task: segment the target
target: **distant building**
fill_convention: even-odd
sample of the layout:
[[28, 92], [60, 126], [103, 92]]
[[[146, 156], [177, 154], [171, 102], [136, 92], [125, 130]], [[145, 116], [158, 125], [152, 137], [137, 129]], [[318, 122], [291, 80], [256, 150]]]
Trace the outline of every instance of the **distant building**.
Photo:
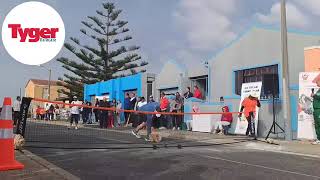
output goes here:
[[[48, 99], [49, 91], [48, 84], [48, 80], [32, 79], [30, 79], [27, 83], [25, 87], [25, 96], [27, 97], [44, 99]], [[58, 81], [51, 81], [50, 84], [50, 100], [60, 100], [65, 98], [65, 95], [61, 93], [58, 92], [58, 90], [62, 89], [66, 89], [62, 86], [57, 85]]]

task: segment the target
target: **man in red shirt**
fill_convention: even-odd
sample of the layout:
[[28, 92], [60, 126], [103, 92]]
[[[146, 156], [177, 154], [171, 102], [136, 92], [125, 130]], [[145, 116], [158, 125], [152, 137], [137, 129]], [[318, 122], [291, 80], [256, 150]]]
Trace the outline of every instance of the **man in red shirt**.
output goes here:
[[202, 99], [202, 94], [198, 87], [199, 86], [194, 86], [194, 97], [200, 99]]
[[[169, 112], [169, 101], [166, 97], [164, 92], [161, 92], [160, 99], [160, 106], [161, 112]], [[165, 115], [161, 115], [160, 123], [160, 127], [161, 129], [165, 129], [167, 126], [167, 116]]]

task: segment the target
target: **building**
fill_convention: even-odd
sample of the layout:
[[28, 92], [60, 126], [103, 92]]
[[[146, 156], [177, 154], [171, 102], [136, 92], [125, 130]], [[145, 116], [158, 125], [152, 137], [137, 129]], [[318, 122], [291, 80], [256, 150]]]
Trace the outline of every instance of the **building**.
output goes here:
[[[49, 91], [48, 86], [48, 80], [34, 79], [30, 79], [27, 83], [25, 87], [25, 96], [27, 97], [43, 99], [48, 99], [48, 95]], [[50, 100], [59, 100], [65, 97], [65, 95], [61, 93], [58, 92], [58, 90], [63, 89], [65, 87], [57, 85], [58, 81], [50, 81]]]
[[134, 75], [133, 75], [110, 80], [108, 81], [100, 82], [93, 84], [84, 86], [84, 100], [94, 102], [96, 97], [99, 96], [104, 96], [109, 98], [109, 100], [114, 99], [119, 100], [124, 103], [125, 93], [135, 92], [134, 93], [138, 96], [143, 96], [147, 98], [148, 96], [148, 99], [150, 95], [154, 95], [155, 89], [155, 76], [154, 74], [146, 73], [139, 73]]
[[[270, 99], [270, 89], [272, 86], [275, 90], [275, 96], [277, 100], [276, 107], [276, 119], [280, 126], [284, 127], [283, 116], [283, 112], [281, 102], [283, 98], [282, 91], [282, 85], [281, 81], [282, 67], [281, 42], [280, 30], [276, 28], [258, 25], [255, 25], [225, 47], [209, 60], [209, 65], [211, 70], [210, 81], [211, 101], [218, 99], [221, 95], [236, 111], [239, 107], [240, 95], [242, 83], [261, 81], [263, 82], [261, 99], [262, 105], [259, 115], [259, 124], [258, 128], [259, 136], [266, 136], [271, 126], [273, 117], [272, 106], [272, 102]], [[304, 54], [304, 48], [318, 44], [320, 39], [320, 33], [310, 33], [294, 30], [288, 30], [288, 43], [289, 65], [289, 84], [291, 105], [291, 120], [293, 136], [296, 137], [297, 125], [297, 112], [299, 72], [305, 71]], [[268, 83], [265, 78], [269, 74], [273, 74], [276, 78], [273, 83]], [[283, 137], [284, 134], [278, 134], [279, 137]]]
[[[254, 25], [247, 30], [234, 40], [229, 43], [223, 48], [215, 53], [213, 57], [204, 62], [199, 64], [191, 69], [187, 68], [173, 60], [168, 61], [163, 67], [160, 73], [153, 77], [152, 86], [152, 92], [158, 100], [161, 92], [168, 94], [172, 94], [176, 92], [184, 93], [187, 87], [199, 86], [204, 96], [202, 101], [192, 99], [190, 101], [185, 101], [185, 112], [192, 112], [192, 105], [197, 104], [202, 112], [207, 112], [218, 111], [223, 105], [228, 105], [231, 111], [238, 111], [240, 102], [241, 87], [243, 83], [263, 81], [261, 100], [262, 105], [259, 115], [258, 135], [264, 137], [266, 136], [272, 124], [273, 116], [273, 109], [271, 97], [271, 92], [275, 92], [275, 115], [277, 123], [284, 128], [283, 112], [281, 103], [283, 99], [282, 90], [282, 81], [281, 81], [282, 69], [281, 36], [280, 29], [272, 27], [260, 25]], [[317, 57], [320, 52], [319, 48], [316, 47], [304, 49], [307, 47], [317, 46], [320, 41], [320, 33], [311, 33], [288, 29], [289, 74], [291, 117], [291, 127], [293, 138], [296, 138], [297, 126], [297, 116], [299, 81], [299, 73], [308, 70], [318, 70], [320, 65]], [[150, 81], [148, 81], [140, 74], [135, 77], [126, 77], [131, 80], [126, 80], [128, 87], [124, 89], [115, 82], [102, 82], [95, 85], [87, 85], [85, 88], [86, 99], [90, 99], [95, 95], [100, 95], [104, 93], [109, 93], [114, 97], [120, 97], [122, 100], [124, 92], [132, 89], [136, 89], [139, 95], [146, 95], [148, 91], [141, 91], [150, 85]], [[185, 122], [191, 120], [193, 116], [185, 116]], [[284, 137], [284, 133], [280, 133], [272, 136], [277, 137]], [[224, 102], [219, 101], [220, 97], [224, 97]], [[266, 77], [273, 77], [272, 81]], [[121, 93], [115, 96], [114, 92]], [[117, 88], [116, 92], [111, 88]]]

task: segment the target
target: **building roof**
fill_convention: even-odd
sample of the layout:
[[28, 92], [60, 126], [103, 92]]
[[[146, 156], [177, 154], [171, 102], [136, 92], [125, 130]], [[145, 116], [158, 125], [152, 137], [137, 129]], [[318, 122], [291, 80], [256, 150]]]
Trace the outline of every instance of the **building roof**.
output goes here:
[[[36, 79], [31, 79], [26, 83], [28, 84], [31, 80], [34, 84], [39, 85], [48, 85], [48, 80]], [[58, 84], [56, 84], [60, 81], [52, 81], [51, 79], [50, 84], [50, 85], [54, 86], [58, 86]]]

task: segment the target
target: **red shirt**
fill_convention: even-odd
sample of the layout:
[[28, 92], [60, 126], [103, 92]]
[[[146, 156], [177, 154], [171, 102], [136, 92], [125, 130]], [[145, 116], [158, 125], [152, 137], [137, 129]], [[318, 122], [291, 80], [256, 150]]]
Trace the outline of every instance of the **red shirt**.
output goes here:
[[200, 99], [202, 99], [202, 94], [200, 90], [198, 89], [197, 88], [194, 92], [194, 97]]
[[164, 98], [161, 98], [160, 103], [160, 109], [163, 110], [167, 109], [167, 108], [169, 104], [169, 102], [167, 98], [166, 97], [162, 97]]
[[244, 113], [246, 117], [248, 117], [250, 112], [254, 112], [254, 113], [256, 112], [256, 108], [258, 104], [257, 100], [252, 100], [249, 98], [245, 98], [242, 103], [242, 106], [244, 106]]

